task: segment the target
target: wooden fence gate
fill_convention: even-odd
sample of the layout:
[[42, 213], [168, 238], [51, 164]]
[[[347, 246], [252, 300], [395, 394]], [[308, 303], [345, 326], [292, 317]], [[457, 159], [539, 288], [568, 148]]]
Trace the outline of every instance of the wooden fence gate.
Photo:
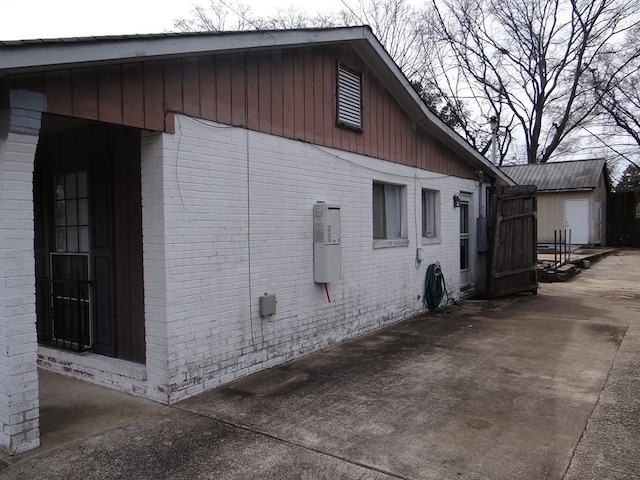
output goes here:
[[537, 295], [537, 242], [536, 207], [537, 187], [532, 185], [491, 187], [490, 191], [489, 204], [491, 243], [489, 253], [489, 298], [521, 292], [531, 292]]

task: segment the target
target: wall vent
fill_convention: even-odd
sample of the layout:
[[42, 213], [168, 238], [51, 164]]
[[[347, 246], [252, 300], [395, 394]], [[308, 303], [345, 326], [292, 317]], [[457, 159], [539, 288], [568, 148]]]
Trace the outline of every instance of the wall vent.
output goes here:
[[338, 125], [344, 126], [360, 130], [362, 129], [362, 78], [361, 74], [356, 73], [344, 66], [339, 64], [338, 69], [337, 94], [337, 121]]

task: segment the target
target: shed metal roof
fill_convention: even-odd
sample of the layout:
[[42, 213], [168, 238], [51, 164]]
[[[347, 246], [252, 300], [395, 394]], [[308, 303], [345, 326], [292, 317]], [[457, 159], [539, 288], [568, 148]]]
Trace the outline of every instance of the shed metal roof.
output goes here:
[[604, 159], [594, 159], [590, 160], [584, 160], [561, 162], [552, 162], [536, 164], [528, 164], [499, 167], [519, 185], [536, 185], [539, 192], [544, 191], [558, 191], [595, 189], [597, 187], [606, 164]]

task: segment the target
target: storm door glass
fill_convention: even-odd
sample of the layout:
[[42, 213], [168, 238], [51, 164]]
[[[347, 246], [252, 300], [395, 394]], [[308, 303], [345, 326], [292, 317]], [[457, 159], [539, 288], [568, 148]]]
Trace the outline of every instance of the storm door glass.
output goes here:
[[90, 298], [89, 243], [89, 210], [87, 176], [85, 171], [57, 174], [55, 178], [55, 251], [50, 254], [51, 277], [53, 334], [55, 341], [65, 348], [82, 349], [91, 345]]

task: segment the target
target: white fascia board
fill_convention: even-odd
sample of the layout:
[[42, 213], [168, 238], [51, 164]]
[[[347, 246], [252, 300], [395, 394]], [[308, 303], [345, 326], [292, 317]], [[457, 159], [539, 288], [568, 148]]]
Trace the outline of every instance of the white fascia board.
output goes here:
[[144, 60], [175, 56], [209, 54], [253, 49], [299, 47], [309, 44], [325, 44], [347, 42], [362, 38], [368, 27], [352, 27], [323, 30], [290, 30], [268, 31], [231, 32], [185, 35], [181, 34], [153, 36], [113, 37], [97, 37], [90, 39], [73, 39], [36, 42], [26, 42], [22, 44], [0, 45], [0, 71], [41, 68], [53, 68], [72, 65], [101, 63], [119, 61]]

